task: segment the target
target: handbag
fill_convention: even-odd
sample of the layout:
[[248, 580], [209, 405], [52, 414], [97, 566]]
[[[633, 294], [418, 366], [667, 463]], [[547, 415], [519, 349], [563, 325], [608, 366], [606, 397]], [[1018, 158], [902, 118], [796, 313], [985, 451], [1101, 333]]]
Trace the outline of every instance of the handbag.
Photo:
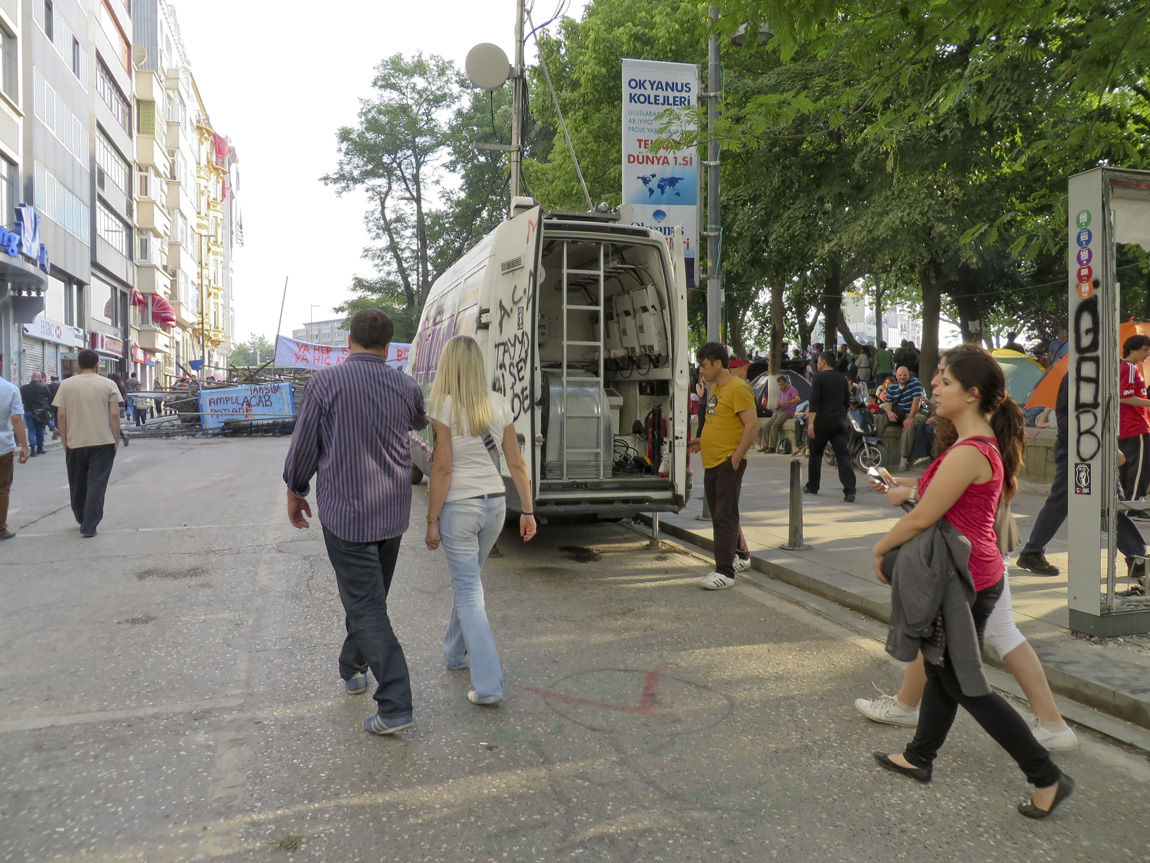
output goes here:
[[46, 425], [50, 423], [51, 419], [51, 415], [49, 409], [45, 408], [37, 408], [32, 414], [34, 422], [40, 425]]

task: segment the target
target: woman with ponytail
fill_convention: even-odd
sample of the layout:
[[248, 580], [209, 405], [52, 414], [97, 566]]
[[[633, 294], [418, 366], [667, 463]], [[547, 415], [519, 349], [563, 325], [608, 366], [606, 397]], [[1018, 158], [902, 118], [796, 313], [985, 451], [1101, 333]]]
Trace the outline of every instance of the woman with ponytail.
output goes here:
[[[882, 558], [944, 519], [971, 543], [968, 566], [976, 594], [970, 611], [980, 646], [986, 623], [1003, 589], [1003, 565], [994, 526], [1000, 500], [1009, 500], [1017, 490], [1017, 474], [1024, 449], [1024, 423], [1020, 408], [1007, 394], [1002, 369], [990, 354], [979, 349], [965, 349], [951, 353], [934, 394], [936, 412], [954, 425], [956, 440], [925, 472], [917, 489], [894, 485], [887, 494], [893, 505], [916, 504], [873, 548], [876, 576], [885, 584]], [[930, 782], [933, 763], [962, 705], [986, 732], [1010, 754], [1035, 787], [1032, 799], [1017, 808], [1026, 818], [1046, 818], [1074, 789], [1073, 779], [1060, 771], [1019, 714], [998, 694], [973, 695], [963, 692], [948, 642], [942, 664], [926, 664], [927, 681], [915, 736], [902, 753], [874, 755], [880, 766], [923, 782]]]

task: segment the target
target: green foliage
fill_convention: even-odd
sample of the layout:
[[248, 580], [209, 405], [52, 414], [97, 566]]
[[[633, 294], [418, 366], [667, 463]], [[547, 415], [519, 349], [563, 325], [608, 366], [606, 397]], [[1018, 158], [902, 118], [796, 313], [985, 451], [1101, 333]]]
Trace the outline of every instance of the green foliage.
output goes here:
[[470, 93], [461, 74], [444, 58], [417, 54], [410, 60], [396, 53], [378, 66], [370, 98], [362, 100], [358, 126], [340, 128], [337, 137], [340, 156], [337, 171], [320, 178], [340, 195], [359, 189], [366, 193], [370, 204], [364, 220], [373, 243], [362, 255], [375, 269], [375, 276], [354, 278], [352, 290], [360, 296], [338, 309], [345, 312], [365, 305], [385, 308], [399, 322], [418, 318], [431, 284], [474, 242], [502, 219], [505, 172], [500, 157], [472, 149], [475, 141], [495, 141], [502, 133], [492, 121], [498, 99]]
[[229, 367], [239, 368], [254, 367], [273, 360], [276, 347], [263, 336], [252, 333], [245, 342], [236, 346], [228, 360]]

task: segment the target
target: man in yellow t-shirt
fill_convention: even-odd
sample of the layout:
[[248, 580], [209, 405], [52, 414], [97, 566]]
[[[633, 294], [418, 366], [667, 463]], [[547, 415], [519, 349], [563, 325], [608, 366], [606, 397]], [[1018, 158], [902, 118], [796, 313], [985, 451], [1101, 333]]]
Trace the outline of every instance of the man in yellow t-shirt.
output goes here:
[[705, 421], [699, 438], [691, 442], [691, 452], [701, 452], [704, 469], [704, 490], [713, 525], [715, 570], [699, 580], [700, 587], [712, 590], [725, 589], [734, 585], [734, 573], [750, 568], [750, 553], [740, 527], [739, 506], [742, 479], [746, 469], [745, 456], [758, 432], [757, 414], [753, 392], [747, 381], [732, 374], [729, 369], [730, 361], [726, 348], [721, 343], [709, 342], [697, 351], [700, 376], [710, 384], [706, 402]]

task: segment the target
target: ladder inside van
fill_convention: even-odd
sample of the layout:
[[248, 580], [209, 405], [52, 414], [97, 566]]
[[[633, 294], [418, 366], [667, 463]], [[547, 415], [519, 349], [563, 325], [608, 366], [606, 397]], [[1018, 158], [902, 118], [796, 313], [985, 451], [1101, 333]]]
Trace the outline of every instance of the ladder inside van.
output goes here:
[[[605, 253], [604, 244], [598, 244], [598, 269], [577, 269], [569, 267], [568, 256], [571, 241], [564, 241], [562, 279], [563, 313], [562, 354], [563, 416], [566, 427], [563, 434], [562, 467], [562, 479], [568, 479], [568, 454], [594, 455], [599, 479], [605, 479], [603, 447], [604, 425], [610, 419], [604, 413], [602, 402], [595, 414], [577, 413], [569, 413], [569, 348], [594, 348], [597, 358], [597, 373], [593, 379], [581, 375], [581, 381], [595, 381], [601, 391], [604, 385], [604, 356], [605, 316], [604, 311]], [[569, 337], [569, 316], [571, 312], [596, 312], [598, 318], [593, 330], [598, 330], [599, 341], [572, 341]], [[584, 446], [585, 441], [572, 441], [568, 419], [596, 419], [593, 446]], [[588, 277], [595, 279], [597, 304], [569, 304], [570, 281], [577, 281], [579, 289], [585, 287]]]

